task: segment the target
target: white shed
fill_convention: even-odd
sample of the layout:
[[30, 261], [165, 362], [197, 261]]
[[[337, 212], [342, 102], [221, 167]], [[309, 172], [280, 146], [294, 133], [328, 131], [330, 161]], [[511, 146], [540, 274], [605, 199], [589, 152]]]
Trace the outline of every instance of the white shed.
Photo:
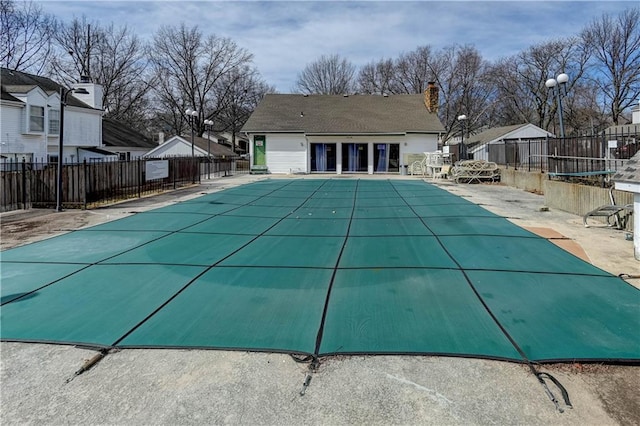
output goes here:
[[[548, 137], [554, 137], [554, 135], [539, 127], [530, 123], [524, 123], [515, 125], [491, 128], [477, 134], [469, 136], [464, 142], [467, 147], [468, 157], [477, 160], [483, 160], [496, 162], [500, 164], [504, 164], [504, 160], [500, 158], [492, 158], [490, 147], [493, 144], [500, 144], [512, 142], [517, 142], [520, 149], [526, 145], [522, 142], [545, 139]], [[519, 158], [524, 159], [528, 156], [528, 152], [519, 153]], [[547, 153], [538, 153], [542, 155]]]
[[[143, 157], [148, 158], [183, 157], [188, 157], [192, 155], [192, 143], [190, 137], [178, 136], [173, 136], [154, 148], [147, 152]], [[231, 158], [237, 156], [227, 147], [218, 143], [212, 139], [211, 140], [195, 136], [193, 142], [193, 154], [197, 157], [207, 157], [208, 154], [215, 157], [227, 157]]]

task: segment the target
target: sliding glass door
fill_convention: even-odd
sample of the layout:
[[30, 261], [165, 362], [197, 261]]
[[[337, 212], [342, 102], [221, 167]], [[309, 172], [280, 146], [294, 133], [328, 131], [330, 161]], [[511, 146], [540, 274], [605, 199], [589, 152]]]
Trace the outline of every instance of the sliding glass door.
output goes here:
[[336, 172], [336, 144], [312, 143], [310, 155], [311, 157], [311, 172]]
[[374, 144], [374, 172], [380, 173], [395, 172], [399, 172], [399, 162], [400, 144]]
[[342, 156], [343, 172], [368, 172], [368, 155], [367, 144], [347, 143], [342, 143]]

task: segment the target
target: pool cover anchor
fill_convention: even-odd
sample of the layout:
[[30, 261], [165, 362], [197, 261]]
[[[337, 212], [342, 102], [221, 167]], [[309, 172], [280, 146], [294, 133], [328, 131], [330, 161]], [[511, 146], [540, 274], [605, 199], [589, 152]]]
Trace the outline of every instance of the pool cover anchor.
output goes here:
[[311, 371], [309, 371], [306, 376], [302, 386], [302, 388], [299, 393], [300, 396], [304, 396], [306, 392], [306, 390], [310, 384], [312, 378], [312, 374]]
[[65, 384], [69, 383], [78, 376], [82, 374], [90, 369], [104, 358], [108, 353], [108, 349], [101, 349], [98, 353], [89, 359], [85, 361], [85, 362], [73, 375], [66, 379]]
[[546, 393], [549, 398], [554, 404], [558, 412], [563, 413], [565, 412], [560, 406], [559, 402], [549, 388], [544, 378], [545, 377], [552, 381], [556, 385], [560, 391], [564, 400], [565, 405], [570, 409], [574, 408], [573, 407], [570, 401], [569, 396], [567, 391], [564, 387], [556, 378], [549, 374], [544, 372], [537, 372], [534, 368], [530, 366], [534, 374], [540, 383], [543, 387]]
[[309, 365], [308, 371], [305, 377], [305, 379], [303, 383], [302, 388], [299, 393], [300, 396], [304, 396], [306, 393], [306, 391], [309, 386], [312, 379], [312, 375], [316, 372], [319, 366], [319, 362], [317, 358], [318, 357], [313, 356], [311, 359], [311, 363]]

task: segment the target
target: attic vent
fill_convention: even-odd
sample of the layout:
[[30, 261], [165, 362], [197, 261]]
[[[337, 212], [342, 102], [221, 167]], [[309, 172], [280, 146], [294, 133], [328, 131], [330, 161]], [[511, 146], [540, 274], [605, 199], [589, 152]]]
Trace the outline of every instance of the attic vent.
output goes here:
[[82, 75], [80, 77], [80, 83], [91, 83], [91, 79], [90, 76]]

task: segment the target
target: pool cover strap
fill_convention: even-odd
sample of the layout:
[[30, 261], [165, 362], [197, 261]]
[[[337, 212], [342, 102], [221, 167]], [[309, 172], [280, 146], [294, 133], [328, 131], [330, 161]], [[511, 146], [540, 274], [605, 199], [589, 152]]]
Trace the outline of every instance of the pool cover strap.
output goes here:
[[544, 379], [545, 377], [552, 381], [558, 388], [560, 390], [566, 406], [569, 408], [573, 408], [569, 398], [569, 395], [566, 389], [556, 378], [549, 374], [544, 372], [537, 372], [533, 370], [534, 373], [539, 382], [544, 388], [545, 392], [550, 399], [555, 405], [556, 409], [562, 414], [563, 410], [560, 406], [558, 401], [552, 393]]

